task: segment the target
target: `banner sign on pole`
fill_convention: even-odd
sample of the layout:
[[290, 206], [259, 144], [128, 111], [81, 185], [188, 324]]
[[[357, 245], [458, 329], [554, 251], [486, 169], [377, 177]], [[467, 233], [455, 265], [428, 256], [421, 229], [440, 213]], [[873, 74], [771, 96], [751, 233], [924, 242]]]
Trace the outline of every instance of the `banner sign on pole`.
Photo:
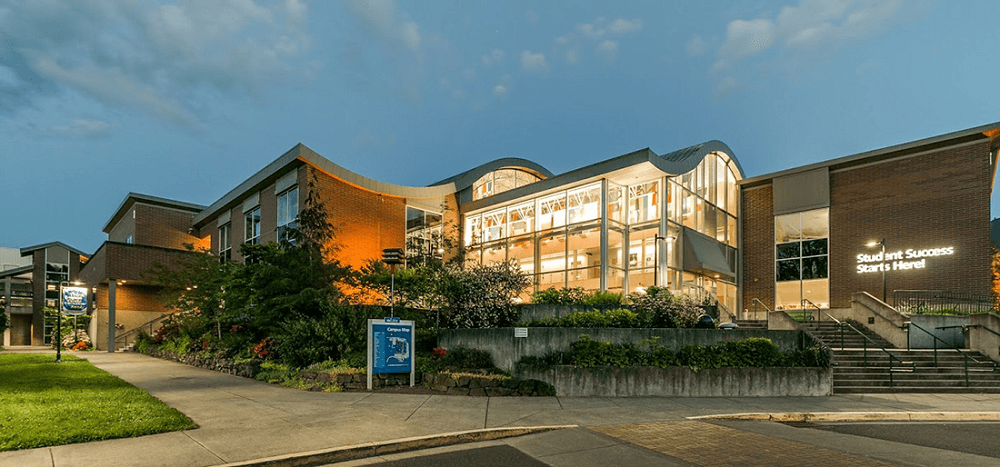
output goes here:
[[414, 386], [415, 374], [415, 360], [414, 356], [415, 332], [415, 326], [413, 321], [405, 321], [398, 318], [387, 318], [383, 320], [369, 319], [367, 336], [368, 346], [368, 364], [367, 368], [368, 382], [368, 390], [372, 389], [372, 374], [401, 373], [410, 373], [410, 386]]
[[77, 316], [85, 314], [87, 310], [88, 290], [86, 287], [62, 287], [61, 303], [63, 313], [70, 316]]

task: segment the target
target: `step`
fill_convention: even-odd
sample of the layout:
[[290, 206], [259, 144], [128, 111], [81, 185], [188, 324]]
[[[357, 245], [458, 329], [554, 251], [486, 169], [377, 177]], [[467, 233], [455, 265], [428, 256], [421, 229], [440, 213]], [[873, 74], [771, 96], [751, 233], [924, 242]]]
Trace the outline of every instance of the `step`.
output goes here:
[[846, 386], [836, 387], [833, 388], [833, 394], [891, 394], [895, 393], [928, 394], [940, 393], [941, 394], [960, 394], [979, 393], [1000, 394], [1000, 387], [974, 387], [970, 388], [962, 387], [880, 387], [854, 386]]

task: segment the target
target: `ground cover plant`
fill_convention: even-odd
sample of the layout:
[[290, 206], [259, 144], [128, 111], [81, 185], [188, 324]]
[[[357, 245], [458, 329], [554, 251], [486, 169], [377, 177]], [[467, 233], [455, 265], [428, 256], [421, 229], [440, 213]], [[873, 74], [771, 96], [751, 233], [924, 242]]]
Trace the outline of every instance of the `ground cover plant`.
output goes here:
[[555, 365], [573, 365], [583, 368], [606, 366], [629, 367], [643, 366], [665, 368], [681, 366], [695, 370], [715, 368], [788, 367], [830, 367], [830, 353], [819, 347], [812, 347], [801, 351], [785, 353], [780, 352], [773, 342], [765, 338], [751, 338], [739, 341], [722, 342], [712, 345], [685, 346], [675, 353], [658, 342], [657, 338], [642, 341], [637, 344], [629, 343], [614, 344], [594, 340], [583, 333], [577, 342], [572, 343], [568, 350], [555, 352], [539, 357], [526, 355], [517, 364], [536, 369], [545, 369]]
[[56, 364], [52, 354], [0, 354], [0, 451], [4, 451], [137, 436], [196, 428], [195, 424], [181, 413], [167, 406], [147, 393], [95, 367], [88, 362], [69, 355], [62, 355], [62, 363]]
[[532, 303], [539, 304], [580, 305], [587, 306], [619, 305], [623, 302], [621, 294], [610, 292], [589, 292], [579, 287], [558, 289], [554, 288], [539, 291], [532, 294]]

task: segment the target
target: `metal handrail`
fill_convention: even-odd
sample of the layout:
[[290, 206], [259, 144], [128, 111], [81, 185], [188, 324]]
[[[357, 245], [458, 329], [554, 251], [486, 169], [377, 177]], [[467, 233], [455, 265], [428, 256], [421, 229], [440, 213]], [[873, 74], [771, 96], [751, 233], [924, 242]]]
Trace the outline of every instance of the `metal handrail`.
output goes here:
[[751, 303], [753, 304], [754, 310], [754, 319], [757, 319], [757, 315], [758, 311], [757, 304], [759, 304], [764, 307], [764, 309], [769, 313], [773, 311], [765, 304], [762, 301], [755, 297], [751, 299]]
[[[844, 327], [849, 328], [859, 335], [864, 339], [863, 344], [863, 366], [868, 366], [867, 356], [868, 342], [873, 344], [883, 352], [889, 356], [889, 377], [890, 387], [894, 387], [894, 381], [893, 374], [895, 370], [893, 367], [893, 360], [898, 361], [901, 366], [905, 366], [907, 362], [905, 362], [890, 352], [885, 348], [862, 332], [847, 322], [841, 322], [828, 313], [822, 312], [836, 322], [841, 332], [841, 349], [845, 349], [844, 331]], [[911, 367], [910, 371], [915, 373], [916, 367], [914, 362], [909, 362]]]
[[803, 308], [805, 308], [804, 304], [808, 304], [815, 308], [817, 311], [816, 315], [817, 321], [819, 320], [821, 311], [820, 307], [810, 300], [806, 298], [802, 298], [800, 303], [803, 303]]
[[128, 336], [135, 334], [140, 330], [148, 326], [149, 328], [148, 334], [152, 334], [152, 326], [170, 316], [170, 314], [163, 314], [130, 330], [124, 332], [115, 336], [116, 345], [121, 340], [126, 345], [128, 345]]
[[[955, 350], [966, 359], [963, 360], [966, 380], [966, 386], [971, 387], [968, 364], [969, 359], [978, 364], [983, 363], [967, 354], [957, 347], [952, 345], [920, 326], [912, 322], [906, 322], [907, 328], [907, 348], [910, 349], [909, 326], [914, 326], [931, 336], [934, 340], [934, 363], [935, 367], [938, 367], [937, 341], [940, 341]], [[996, 364], [993, 362], [993, 369], [996, 370]]]

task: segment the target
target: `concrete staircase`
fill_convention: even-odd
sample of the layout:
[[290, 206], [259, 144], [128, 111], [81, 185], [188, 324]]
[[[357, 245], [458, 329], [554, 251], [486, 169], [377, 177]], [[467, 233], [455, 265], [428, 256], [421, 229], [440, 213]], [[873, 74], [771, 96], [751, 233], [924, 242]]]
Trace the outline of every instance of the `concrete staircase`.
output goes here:
[[852, 326], [886, 349], [899, 360], [893, 360], [890, 368], [890, 356], [869, 340], [865, 351], [866, 340], [851, 329], [844, 330], [842, 347], [840, 330], [834, 322], [810, 322], [802, 326], [833, 349], [833, 392], [837, 394], [860, 393], [1000, 393], [1000, 374], [991, 360], [982, 354], [963, 349], [964, 356], [954, 349], [938, 350], [935, 363], [935, 352], [931, 349], [894, 349], [889, 343], [867, 328], [856, 322], [851, 322]]

